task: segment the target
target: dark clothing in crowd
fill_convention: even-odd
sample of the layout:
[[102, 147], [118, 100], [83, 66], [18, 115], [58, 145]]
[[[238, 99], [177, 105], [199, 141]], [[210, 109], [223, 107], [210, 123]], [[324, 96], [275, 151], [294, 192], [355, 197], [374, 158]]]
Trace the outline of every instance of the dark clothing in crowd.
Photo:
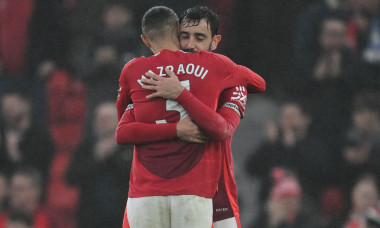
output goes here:
[[94, 146], [92, 142], [83, 142], [76, 150], [71, 163], [68, 168], [67, 175], [67, 179], [70, 184], [77, 186], [80, 190], [80, 194], [78, 210], [78, 227], [83, 228], [121, 228], [127, 199], [128, 192], [131, 157], [132, 152], [125, 149], [130, 147], [117, 147], [113, 154], [101, 161], [96, 161], [93, 155]]
[[269, 223], [269, 218], [267, 213], [266, 213], [264, 209], [263, 211], [259, 216], [258, 218], [250, 228], [315, 228], [319, 227], [316, 219], [312, 216], [302, 212], [295, 217], [288, 221], [283, 221], [279, 223], [279, 224], [275, 226], [271, 226]]
[[14, 161], [10, 156], [6, 144], [6, 140], [5, 129], [0, 126], [0, 167], [5, 169], [8, 174], [10, 174], [19, 167], [28, 166], [34, 167], [38, 169], [41, 173], [45, 181], [47, 181], [49, 174], [49, 170], [50, 166], [54, 153], [54, 148], [53, 143], [49, 134], [47, 130], [43, 127], [39, 125], [33, 124], [23, 134], [18, 145], [20, 153], [20, 161]]
[[270, 187], [272, 182], [271, 171], [274, 167], [280, 167], [292, 170], [297, 175], [305, 195], [313, 200], [317, 202], [320, 196], [320, 192], [328, 181], [334, 166], [331, 161], [328, 148], [319, 141], [311, 137], [308, 137], [297, 143], [292, 148], [287, 148], [279, 142], [272, 143], [268, 142], [264, 142], [251, 157], [248, 161], [247, 166], [247, 171], [252, 175], [258, 177], [262, 182], [262, 187], [260, 191], [260, 199], [264, 200], [267, 199]]

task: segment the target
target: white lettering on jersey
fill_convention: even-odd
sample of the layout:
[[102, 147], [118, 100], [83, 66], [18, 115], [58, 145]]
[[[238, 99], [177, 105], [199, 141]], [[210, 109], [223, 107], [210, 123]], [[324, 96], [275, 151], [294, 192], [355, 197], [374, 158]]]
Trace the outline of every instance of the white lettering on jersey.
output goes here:
[[[204, 79], [208, 72], [208, 70], [203, 67], [199, 65], [195, 65], [192, 63], [190, 63], [185, 66], [183, 64], [179, 64], [177, 69], [173, 66], [172, 65], [166, 66], [160, 66], [156, 67], [158, 70], [158, 76], [163, 77], [161, 76], [166, 76], [164, 69], [167, 68], [172, 71], [175, 72], [176, 72], [177, 77], [179, 75], [187, 74], [189, 75], [193, 75], [199, 78]], [[151, 70], [148, 71], [152, 72]]]
[[235, 87], [236, 91], [237, 92], [233, 92], [234, 97], [231, 97], [231, 101], [238, 101], [243, 105], [245, 106], [246, 105], [247, 97], [243, 92], [245, 91], [245, 87], [243, 86], [237, 86], [239, 87]]
[[142, 86], [143, 86], [143, 82], [142, 84], [141, 79], [147, 79], [143, 74], [141, 77], [142, 78], [137, 80], [137, 82]]
[[177, 75], [181, 74], [185, 74], [185, 72], [183, 64], [180, 64], [178, 68]]
[[194, 70], [194, 64], [191, 63], [187, 65], [186, 69], [186, 73], [189, 74], [193, 74]]
[[160, 66], [156, 68], [160, 70], [160, 72], [158, 76], [162, 77], [160, 76], [166, 76], [166, 74], [162, 72], [164, 72], [164, 67], [163, 66]]

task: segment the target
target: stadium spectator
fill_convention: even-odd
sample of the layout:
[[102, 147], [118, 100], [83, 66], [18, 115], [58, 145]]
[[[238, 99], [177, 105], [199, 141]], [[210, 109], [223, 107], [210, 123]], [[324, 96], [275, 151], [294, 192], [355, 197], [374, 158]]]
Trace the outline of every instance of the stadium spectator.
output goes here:
[[0, 60], [4, 76], [13, 77], [19, 76], [24, 77], [44, 77], [46, 73], [64, 58], [69, 45], [68, 38], [69, 33], [68, 27], [63, 14], [63, 9], [61, 1], [27, 0], [4, 0], [0, 9], [1, 21], [0, 31], [1, 36], [0, 49], [1, 56]]
[[0, 227], [5, 227], [5, 225], [9, 219], [11, 214], [15, 211], [20, 211], [32, 217], [33, 217], [33, 228], [51, 228], [50, 219], [48, 213], [42, 204], [41, 199], [43, 188], [43, 181], [42, 177], [40, 173], [37, 169], [29, 167], [23, 167], [18, 169], [12, 174], [10, 187], [9, 210], [3, 212], [0, 216]]
[[337, 151], [340, 145], [342, 132], [349, 122], [349, 106], [352, 95], [356, 92], [355, 87], [355, 79], [358, 78], [357, 60], [352, 51], [348, 46], [346, 23], [340, 16], [331, 15], [326, 17], [321, 23], [318, 48], [311, 62], [298, 67], [297, 72], [292, 84], [292, 93], [295, 95], [303, 95], [309, 98], [312, 104], [313, 122], [312, 130], [314, 134]]
[[379, 65], [380, 61], [380, 51], [379, 47], [380, 41], [379, 39], [380, 33], [379, 25], [380, 26], [380, 0], [351, 0], [352, 7], [351, 5], [352, 12], [348, 22], [348, 37], [351, 45], [362, 60], [366, 63], [363, 68], [365, 71], [360, 80], [358, 86], [361, 86], [365, 88], [379, 88], [380, 84], [379, 76], [380, 69]]
[[274, 168], [271, 173], [274, 180], [274, 184], [271, 188], [269, 198], [265, 207], [261, 209], [261, 213], [255, 223], [250, 227], [254, 228], [256, 227], [265, 228], [315, 228], [319, 227], [315, 215], [313, 215], [304, 210], [302, 206], [302, 190], [297, 179], [290, 173], [286, 173], [286, 170], [278, 168]]
[[350, 203], [346, 205], [346, 209], [343, 211], [341, 216], [337, 216], [329, 226], [329, 227], [333, 228], [337, 227], [352, 228], [363, 228], [378, 227], [380, 223], [379, 222], [380, 215], [379, 212], [379, 190], [376, 178], [378, 178], [371, 173], [362, 173], [362, 175], [358, 176], [352, 186], [350, 190], [351, 191], [348, 199]]
[[23, 91], [16, 89], [11, 89], [4, 93], [1, 98], [1, 110], [2, 122], [0, 126], [0, 166], [10, 175], [18, 166], [31, 166], [36, 168], [42, 173], [44, 184], [47, 179], [50, 165], [54, 150], [50, 135], [49, 134], [44, 126], [39, 125], [33, 121], [32, 114], [31, 100], [29, 94]]
[[88, 137], [83, 140], [75, 151], [71, 162], [68, 168], [66, 176], [69, 184], [79, 187], [80, 193], [78, 212], [78, 227], [83, 228], [90, 228], [100, 227], [117, 228], [121, 227], [123, 219], [125, 204], [127, 199], [128, 183], [131, 161], [131, 154], [132, 147], [122, 147], [117, 145], [115, 141], [115, 131], [117, 124], [117, 114], [114, 102], [103, 102], [98, 105], [95, 111], [95, 116], [93, 124], [94, 128], [94, 134], [92, 139]]
[[369, 171], [373, 172], [377, 175], [380, 175], [380, 169], [378, 165], [380, 161], [380, 131], [379, 92], [367, 91], [358, 94], [354, 97], [351, 114], [351, 125], [344, 135], [345, 137], [344, 143], [342, 147], [342, 169], [338, 180], [344, 187], [347, 191], [352, 184], [362, 172]]
[[83, 43], [76, 55], [80, 57], [76, 63], [77, 73], [79, 78], [88, 86], [87, 96], [91, 99], [86, 100], [86, 119], [85, 130], [91, 132], [91, 124], [94, 117], [93, 113], [96, 106], [103, 101], [115, 99], [116, 95], [115, 92], [118, 88], [118, 76], [124, 64], [134, 58], [147, 52], [143, 44], [140, 39], [138, 30], [133, 26], [134, 14], [128, 5], [120, 1], [112, 1], [105, 4], [102, 14], [102, 23], [98, 32], [82, 41]]
[[[304, 69], [308, 69], [312, 68], [312, 64], [317, 57], [319, 52], [320, 36], [321, 32], [320, 32], [322, 23], [329, 17], [334, 14], [339, 14], [344, 18], [348, 13], [350, 9], [349, 1], [333, 0], [324, 0], [320, 1], [316, 1], [312, 3], [303, 9], [298, 16], [298, 20], [295, 21], [295, 25], [293, 43], [293, 51], [294, 66], [296, 70]], [[302, 71], [297, 73], [296, 71], [295, 79], [309, 74]]]
[[253, 69], [261, 75], [265, 75], [265, 78], [271, 86], [267, 88], [271, 95], [280, 96], [283, 91], [284, 84], [288, 83], [288, 79], [292, 74], [291, 70], [293, 64], [291, 47], [293, 42], [293, 32], [299, 14], [302, 10], [311, 0], [267, 1], [261, 0], [257, 1], [245, 0], [234, 0], [231, 12], [231, 19], [229, 22], [229, 27], [226, 31], [227, 36], [223, 42], [225, 46], [222, 52], [238, 63]]
[[282, 103], [281, 108], [280, 122], [278, 126], [271, 124], [267, 132], [267, 137], [248, 160], [246, 167], [248, 172], [252, 175], [259, 178], [262, 182], [261, 196], [258, 198], [265, 199], [270, 187], [271, 179], [268, 175], [272, 168], [279, 166], [294, 171], [298, 177], [304, 193], [304, 198], [309, 201], [314, 205], [318, 204], [321, 191], [329, 180], [330, 171], [333, 167], [330, 157], [329, 150], [323, 143], [310, 134], [310, 130], [311, 116], [305, 104], [296, 100], [287, 100]]
[[370, 140], [370, 142], [375, 144], [379, 144], [380, 140], [380, 95], [379, 91], [373, 90], [365, 90], [355, 95], [352, 102], [352, 108], [351, 115], [352, 127], [356, 129], [362, 133], [366, 137]]
[[8, 185], [8, 178], [4, 173], [0, 171], [0, 213], [3, 212], [6, 208], [7, 207], [8, 193], [9, 186]]
[[15, 211], [11, 213], [10, 214], [5, 228], [33, 228], [33, 218], [29, 215], [25, 213], [16, 211]]

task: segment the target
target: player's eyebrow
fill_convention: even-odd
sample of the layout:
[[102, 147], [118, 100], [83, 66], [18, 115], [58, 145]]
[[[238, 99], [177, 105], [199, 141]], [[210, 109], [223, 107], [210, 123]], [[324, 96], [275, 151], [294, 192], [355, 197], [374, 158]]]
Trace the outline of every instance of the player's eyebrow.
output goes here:
[[203, 33], [195, 33], [194, 35], [198, 37], [208, 38], [207, 37], [207, 35]]
[[180, 35], [184, 34], [185, 35], [189, 35], [189, 32], [183, 31], [182, 31], [178, 34]]

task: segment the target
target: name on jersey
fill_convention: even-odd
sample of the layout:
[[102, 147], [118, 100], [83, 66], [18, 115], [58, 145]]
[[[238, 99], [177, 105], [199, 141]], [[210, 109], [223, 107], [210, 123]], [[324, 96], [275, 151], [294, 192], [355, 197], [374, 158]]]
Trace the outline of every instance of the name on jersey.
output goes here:
[[182, 64], [179, 64], [177, 68], [171, 65], [167, 66], [161, 66], [156, 67], [159, 72], [158, 76], [166, 76], [165, 72], [165, 68], [167, 67], [170, 70], [174, 72], [177, 76], [183, 74], [193, 75], [199, 78], [204, 79], [208, 73], [208, 70], [203, 67], [199, 65], [195, 65], [195, 64], [190, 63], [186, 65]]

